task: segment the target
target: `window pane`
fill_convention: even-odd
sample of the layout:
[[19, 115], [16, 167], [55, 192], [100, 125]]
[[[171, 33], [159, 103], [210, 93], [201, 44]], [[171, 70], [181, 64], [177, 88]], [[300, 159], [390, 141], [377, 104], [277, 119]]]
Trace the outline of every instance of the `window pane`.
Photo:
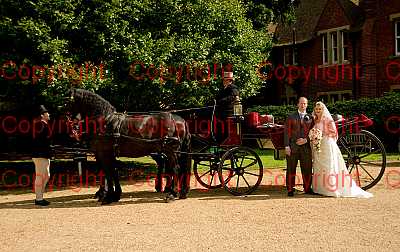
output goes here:
[[343, 49], [343, 60], [348, 60], [348, 48], [346, 47], [344, 48]]
[[327, 103], [328, 101], [328, 95], [319, 95], [317, 99], [319, 101], [323, 101], [321, 102]]
[[332, 51], [332, 59], [333, 63], [337, 62], [338, 58], [338, 53], [337, 49], [338, 51], [337, 44], [337, 33], [335, 32], [334, 31], [331, 35]]
[[397, 46], [396, 49], [396, 55], [400, 54], [400, 38], [397, 38], [396, 41]]
[[349, 45], [348, 44], [348, 33], [347, 32], [343, 32], [342, 30], [341, 34], [342, 32], [343, 44], [345, 46]]
[[293, 64], [297, 64], [298, 62], [298, 49], [296, 48], [292, 49], [294, 50], [293, 53]]
[[332, 38], [331, 36], [332, 40], [332, 45], [333, 47], [337, 47], [337, 33], [335, 32], [333, 33], [332, 34]]
[[400, 37], [400, 22], [396, 22], [395, 24], [396, 28], [396, 33], [397, 31], [396, 37]]
[[342, 100], [349, 100], [350, 98], [350, 94], [346, 93], [344, 94], [342, 94]]
[[339, 95], [337, 94], [331, 94], [331, 98], [330, 96], [331, 100], [332, 103], [333, 101], [333, 103], [339, 100]]
[[345, 61], [348, 60], [348, 33], [344, 31], [341, 31], [342, 43], [343, 60]]
[[291, 60], [290, 57], [291, 55], [290, 50], [289, 48], [285, 48], [284, 51], [284, 62], [285, 66], [287, 64], [291, 64]]
[[328, 61], [328, 51], [327, 47], [328, 49], [327, 42], [327, 34], [323, 34], [322, 37], [322, 54], [323, 64], [327, 63]]
[[337, 62], [338, 58], [337, 60], [337, 48], [333, 48], [332, 55], [333, 61], [336, 62]]

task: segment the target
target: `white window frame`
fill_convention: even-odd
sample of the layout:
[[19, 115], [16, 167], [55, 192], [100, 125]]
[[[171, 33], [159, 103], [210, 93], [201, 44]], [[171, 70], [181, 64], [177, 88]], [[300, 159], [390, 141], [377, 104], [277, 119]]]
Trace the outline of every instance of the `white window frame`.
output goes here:
[[[351, 26], [346, 26], [339, 27], [318, 31], [316, 35], [321, 36], [322, 42], [322, 63], [321, 67], [337, 64], [348, 64], [350, 55], [348, 54], [346, 59], [344, 59], [344, 48], [347, 48], [347, 52], [349, 52], [349, 37], [347, 36], [348, 41], [346, 46], [344, 46], [344, 40], [343, 35], [345, 32], [348, 36], [348, 32]], [[334, 43], [333, 38], [335, 33], [336, 35], [336, 47], [334, 47]], [[334, 59], [334, 51], [336, 51], [337, 57], [336, 62]], [[324, 36], [326, 36], [326, 43], [325, 45]], [[325, 51], [327, 52], [325, 55]]]
[[[322, 58], [323, 62], [322, 60], [323, 65], [327, 65], [329, 63], [328, 59], [329, 51], [327, 47], [328, 43], [328, 34], [326, 33], [321, 35], [322, 39]], [[326, 39], [326, 43], [325, 41]]]
[[400, 48], [398, 46], [399, 43], [397, 42], [400, 40], [400, 36], [398, 36], [398, 31], [399, 33], [398, 29], [400, 29], [400, 20], [396, 20], [395, 22], [394, 20], [395, 30], [394, 38], [395, 48], [395, 56], [400, 56]]
[[[349, 44], [348, 46], [349, 40], [349, 36], [347, 32], [348, 31], [342, 30], [340, 32], [341, 40], [341, 44], [342, 58], [342, 62], [344, 63], [348, 62], [348, 60], [349, 54], [348, 56], [349, 50]], [[347, 36], [347, 44], [343, 43], [345, 42], [344, 39], [345, 36]], [[347, 59], [345, 59], [345, 49], [347, 49]]]
[[[331, 37], [331, 52], [332, 64], [337, 64], [339, 61], [339, 48], [338, 33], [337, 31], [335, 32], [330, 33]], [[334, 36], [336, 36], [336, 39], [334, 39]], [[335, 58], [335, 54], [336, 56], [336, 61]], [[335, 43], [336, 41], [336, 45], [335, 47]]]

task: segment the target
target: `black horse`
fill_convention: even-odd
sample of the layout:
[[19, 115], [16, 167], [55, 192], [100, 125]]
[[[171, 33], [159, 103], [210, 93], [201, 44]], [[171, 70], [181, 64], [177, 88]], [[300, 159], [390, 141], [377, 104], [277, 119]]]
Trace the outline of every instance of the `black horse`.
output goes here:
[[110, 103], [100, 96], [92, 92], [81, 89], [71, 89], [66, 106], [67, 111], [75, 114], [80, 113], [83, 118], [89, 118], [84, 124], [86, 127], [86, 133], [90, 139], [89, 147], [95, 154], [97, 163], [105, 173], [106, 182], [102, 203], [106, 204], [119, 201], [122, 192], [119, 180], [118, 173], [115, 168], [116, 156], [127, 157], [138, 157], [159, 154], [165, 157], [165, 168], [169, 173], [170, 178], [166, 180], [171, 184], [165, 186], [166, 202], [178, 196], [182, 199], [186, 198], [189, 190], [191, 162], [188, 153], [190, 150], [190, 134], [185, 120], [178, 116], [167, 112], [162, 112], [142, 114], [138, 114], [131, 116], [121, 113], [117, 113], [115, 108]]

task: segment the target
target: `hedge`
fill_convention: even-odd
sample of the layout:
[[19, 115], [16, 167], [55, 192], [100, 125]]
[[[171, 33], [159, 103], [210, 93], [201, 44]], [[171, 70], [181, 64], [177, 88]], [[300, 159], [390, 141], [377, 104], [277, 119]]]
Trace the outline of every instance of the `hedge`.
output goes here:
[[[400, 121], [400, 93], [390, 92], [379, 98], [364, 98], [357, 100], [341, 101], [326, 104], [329, 110], [333, 114], [338, 114], [342, 115], [346, 118], [350, 118], [355, 115], [364, 114], [373, 119], [374, 121], [374, 126], [368, 129], [378, 136], [383, 141], [388, 151], [397, 151], [400, 134], [400, 129], [399, 125]], [[289, 113], [296, 111], [297, 107], [293, 105], [284, 105], [280, 106], [257, 106], [249, 108], [248, 111], [255, 111], [261, 114], [270, 114], [274, 116], [276, 124], [277, 123], [283, 124]], [[314, 102], [309, 102], [308, 112], [312, 112]]]

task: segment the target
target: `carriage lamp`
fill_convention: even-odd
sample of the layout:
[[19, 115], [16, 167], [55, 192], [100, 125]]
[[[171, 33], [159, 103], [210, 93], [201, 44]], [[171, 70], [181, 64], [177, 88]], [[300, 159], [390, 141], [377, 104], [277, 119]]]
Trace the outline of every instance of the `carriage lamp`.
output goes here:
[[233, 115], [236, 117], [238, 117], [243, 115], [242, 106], [239, 96], [236, 96], [235, 99], [233, 106]]
[[233, 114], [236, 120], [236, 123], [237, 135], [240, 135], [240, 120], [242, 120], [243, 116], [242, 105], [239, 96], [236, 96], [235, 99], [233, 106]]

